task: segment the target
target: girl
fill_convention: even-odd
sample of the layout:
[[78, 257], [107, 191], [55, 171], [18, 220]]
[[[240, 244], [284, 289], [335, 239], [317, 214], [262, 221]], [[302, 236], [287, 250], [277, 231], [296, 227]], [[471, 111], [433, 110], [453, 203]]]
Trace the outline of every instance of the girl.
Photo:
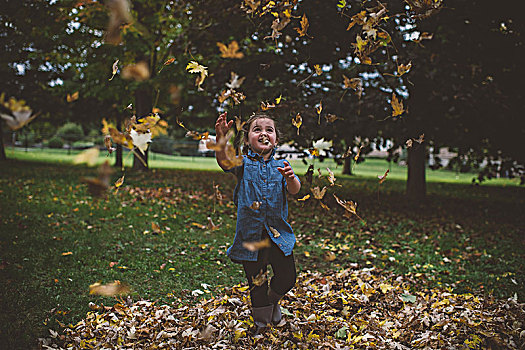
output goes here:
[[[236, 233], [233, 244], [227, 251], [228, 256], [235, 262], [242, 264], [249, 284], [252, 307], [252, 316], [256, 325], [255, 334], [259, 334], [264, 331], [268, 323], [279, 324], [282, 316], [278, 302], [296, 283], [296, 269], [292, 250], [296, 241], [292, 228], [287, 221], [288, 211], [286, 191], [292, 194], [298, 193], [301, 186], [300, 181], [287, 161], [274, 159], [275, 147], [279, 140], [279, 132], [276, 128], [274, 120], [266, 114], [258, 113], [249, 118], [243, 129], [244, 137], [244, 145], [248, 150], [242, 165], [228, 170], [225, 151], [216, 151], [216, 160], [221, 168], [236, 175], [238, 181], [234, 193], [234, 202], [237, 207], [237, 218]], [[222, 113], [218, 118], [215, 125], [217, 144], [221, 141], [233, 124], [233, 120], [227, 122], [226, 113]], [[247, 250], [244, 244], [250, 242], [265, 242], [263, 250]], [[268, 263], [272, 266], [274, 275], [269, 284], [266, 277]]]

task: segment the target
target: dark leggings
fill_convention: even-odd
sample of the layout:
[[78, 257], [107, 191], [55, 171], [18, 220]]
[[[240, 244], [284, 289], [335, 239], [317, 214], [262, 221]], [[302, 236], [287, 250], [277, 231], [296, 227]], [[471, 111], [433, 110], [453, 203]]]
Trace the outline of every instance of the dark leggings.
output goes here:
[[252, 307], [261, 307], [269, 305], [268, 294], [269, 285], [267, 280], [263, 282], [260, 286], [254, 285], [254, 279], [260, 283], [260, 273], [265, 274], [267, 271], [267, 265], [271, 264], [274, 275], [271, 279], [270, 284], [270, 288], [279, 295], [284, 295], [294, 287], [296, 280], [296, 268], [293, 253], [287, 257], [271, 239], [271, 247], [262, 249], [258, 253], [258, 261], [243, 261], [242, 264], [249, 284]]

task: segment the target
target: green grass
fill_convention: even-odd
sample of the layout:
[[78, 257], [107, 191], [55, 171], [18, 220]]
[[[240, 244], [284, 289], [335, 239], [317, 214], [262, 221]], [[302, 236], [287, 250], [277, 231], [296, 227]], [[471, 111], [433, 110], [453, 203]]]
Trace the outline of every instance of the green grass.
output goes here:
[[[149, 157], [149, 168], [167, 169], [220, 170], [214, 157], [200, 157], [172, 156], [150, 152]], [[34, 149], [14, 148], [10, 147], [6, 149], [8, 158], [21, 160], [45, 162], [64, 164], [72, 164], [74, 157], [82, 151], [74, 150], [70, 152], [60, 149]], [[407, 180], [407, 167], [394, 163], [389, 163], [382, 159], [368, 158], [363, 162], [353, 166], [354, 177], [370, 177], [374, 178], [385, 173], [389, 169], [388, 179]], [[441, 182], [470, 184], [476, 173], [461, 173], [443, 169], [435, 170], [427, 169], [425, 179], [429, 182]], [[309, 164], [313, 164], [317, 170], [317, 167], [324, 171], [327, 167], [336, 172], [341, 172], [341, 166], [336, 164], [333, 159], [326, 159], [322, 162], [315, 160], [309, 160]], [[519, 186], [519, 179], [506, 179], [499, 178], [484, 182], [484, 185], [509, 186]], [[298, 174], [304, 174], [308, 167], [302, 160], [292, 160], [291, 165]], [[130, 152], [124, 151], [124, 167], [131, 167], [133, 163], [133, 157]], [[108, 156], [102, 151], [97, 160], [98, 165], [109, 159], [113, 163], [115, 154]]]
[[[80, 178], [96, 175], [96, 168], [68, 165], [71, 157], [57, 151], [54, 159], [62, 158], [63, 164], [10, 160], [0, 166], [0, 306], [0, 342], [5, 348], [24, 349], [35, 347], [36, 339], [62, 323], [77, 323], [89, 311], [88, 302], [114, 304], [115, 299], [88, 295], [88, 285], [98, 281], [107, 283], [117, 279], [131, 285], [134, 299], [144, 298], [166, 303], [193, 303], [195, 298], [190, 291], [204, 288], [200, 283], [207, 283], [212, 294], [219, 293], [222, 286], [245, 282], [240, 266], [230, 262], [224, 252], [232, 240], [235, 227], [235, 211], [231, 199], [235, 178], [221, 172], [190, 170], [155, 169], [145, 174], [135, 174], [127, 170], [124, 184], [116, 193], [113, 189], [105, 199], [92, 199]], [[429, 181], [427, 201], [416, 203], [407, 201], [404, 196], [405, 181], [392, 176], [379, 188], [375, 176], [384, 172], [386, 161], [370, 160], [356, 166], [356, 173], [365, 169], [374, 176], [336, 176], [342, 187], [330, 187], [324, 201], [331, 209], [327, 212], [314, 200], [299, 202], [294, 199], [307, 194], [306, 184], [296, 197], [290, 197], [290, 219], [299, 240], [294, 252], [299, 271], [316, 269], [327, 273], [356, 263], [363, 266], [376, 266], [394, 274], [411, 274], [420, 278], [419, 288], [442, 286], [458, 292], [491, 293], [502, 299], [517, 294], [520, 301], [525, 298], [525, 239], [523, 235], [525, 204], [525, 191], [522, 187], [478, 186]], [[185, 158], [153, 155], [152, 166], [156, 162], [212, 170], [215, 160], [211, 158]], [[344, 218], [342, 209], [333, 201], [332, 192], [343, 199], [358, 201], [358, 214], [366, 220], [365, 225], [354, 217]], [[8, 157], [37, 154], [41, 160], [52, 152], [23, 152], [8, 150]], [[218, 185], [225, 199], [222, 204], [214, 199], [214, 185]], [[199, 227], [207, 224], [209, 216], [218, 227], [214, 230]], [[335, 254], [335, 260], [327, 261], [323, 258], [329, 249]], [[153, 221], [161, 227], [161, 233], [152, 233]], [[315, 177], [316, 185], [327, 185], [326, 179]], [[120, 170], [112, 175], [112, 182], [121, 176]], [[299, 175], [305, 169], [293, 163]]]

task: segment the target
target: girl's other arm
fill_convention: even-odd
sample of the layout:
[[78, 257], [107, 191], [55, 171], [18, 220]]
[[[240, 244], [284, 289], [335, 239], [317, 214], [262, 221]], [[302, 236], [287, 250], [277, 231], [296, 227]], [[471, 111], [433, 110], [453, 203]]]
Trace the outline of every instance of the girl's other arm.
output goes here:
[[282, 174], [285, 179], [287, 184], [287, 188], [288, 192], [294, 195], [298, 193], [301, 187], [301, 185], [298, 179], [295, 175], [293, 170], [289, 163], [286, 161], [284, 161], [284, 168], [277, 168], [278, 171]]
[[[216, 122], [215, 126], [216, 136], [216, 143], [220, 143], [223, 139], [233, 124], [233, 119], [227, 122], [226, 113], [227, 112], [220, 114]], [[219, 166], [224, 170], [229, 170], [224, 164], [224, 162], [227, 158], [226, 154], [224, 149], [215, 151], [216, 160]]]

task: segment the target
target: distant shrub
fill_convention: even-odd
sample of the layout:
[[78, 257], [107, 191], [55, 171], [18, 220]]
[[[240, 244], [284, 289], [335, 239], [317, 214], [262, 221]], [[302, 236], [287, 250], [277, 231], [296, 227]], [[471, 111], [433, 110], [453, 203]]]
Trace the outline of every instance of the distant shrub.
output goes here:
[[48, 140], [47, 145], [50, 148], [63, 148], [64, 144], [64, 140], [61, 138], [57, 136], [53, 136], [52, 138]]
[[73, 143], [72, 146], [73, 149], [85, 149], [90, 148], [95, 146], [95, 143], [93, 142], [79, 141], [77, 141]]
[[61, 126], [57, 131], [56, 136], [57, 136], [71, 144], [76, 141], [79, 141], [83, 139], [84, 135], [84, 133], [82, 127], [78, 124], [69, 122]]
[[175, 142], [174, 140], [167, 136], [161, 135], [162, 136], [155, 137], [149, 147], [149, 149], [155, 152], [169, 155], [173, 154]]

